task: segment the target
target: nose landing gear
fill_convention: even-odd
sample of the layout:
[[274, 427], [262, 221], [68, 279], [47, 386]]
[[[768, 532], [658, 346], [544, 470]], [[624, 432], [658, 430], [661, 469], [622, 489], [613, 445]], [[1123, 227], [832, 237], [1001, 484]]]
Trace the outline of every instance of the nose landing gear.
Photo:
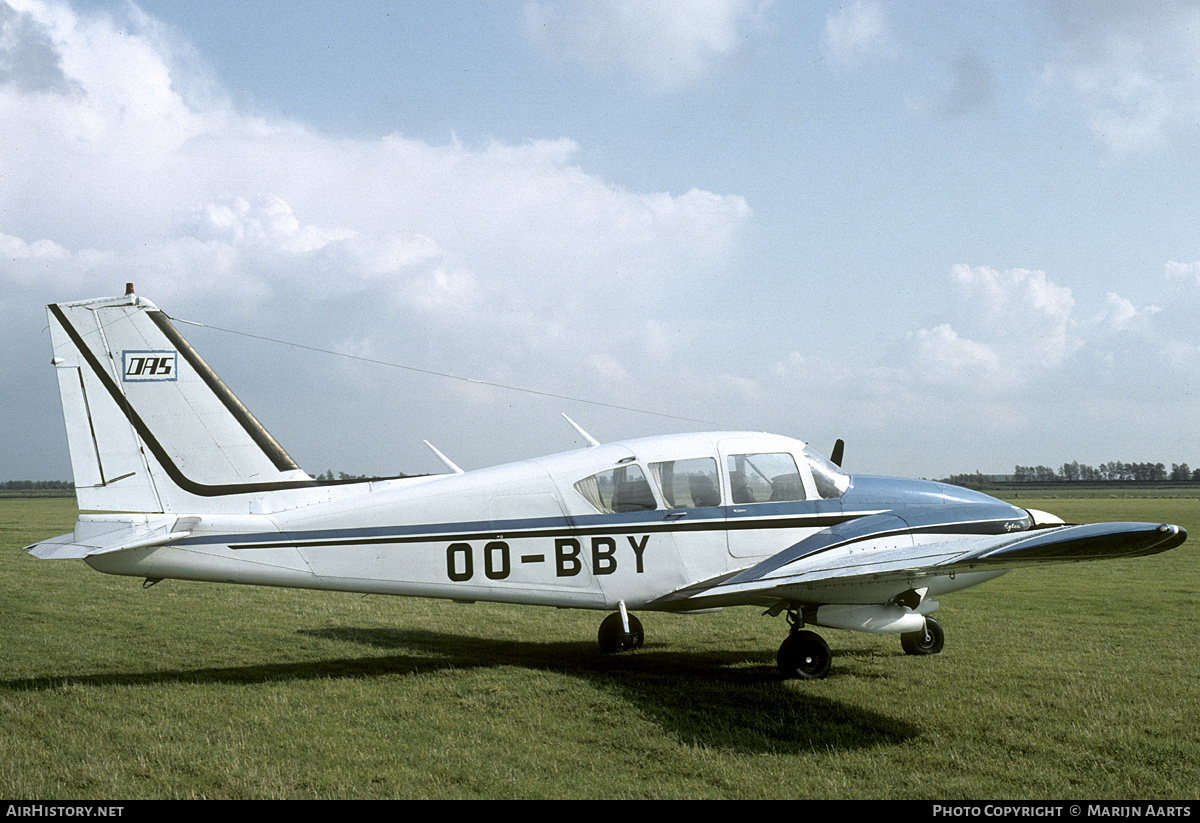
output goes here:
[[598, 633], [598, 640], [601, 652], [608, 654], [632, 650], [639, 648], [644, 644], [644, 631], [639, 619], [627, 611], [623, 601], [619, 605], [620, 611], [609, 615], [602, 621]]

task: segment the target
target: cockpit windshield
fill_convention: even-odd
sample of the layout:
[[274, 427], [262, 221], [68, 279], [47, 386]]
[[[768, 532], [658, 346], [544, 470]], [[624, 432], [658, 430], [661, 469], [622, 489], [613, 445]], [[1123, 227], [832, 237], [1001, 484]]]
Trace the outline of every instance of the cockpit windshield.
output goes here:
[[819, 495], [825, 499], [836, 499], [841, 497], [849, 487], [851, 477], [826, 458], [806, 448], [803, 455], [811, 467], [814, 482]]

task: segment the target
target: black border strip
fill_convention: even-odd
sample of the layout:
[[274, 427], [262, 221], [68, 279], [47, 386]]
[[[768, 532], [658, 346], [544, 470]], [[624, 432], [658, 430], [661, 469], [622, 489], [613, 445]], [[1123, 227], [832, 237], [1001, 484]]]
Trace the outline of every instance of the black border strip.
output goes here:
[[268, 457], [279, 471], [301, 470], [299, 466], [202, 358], [162, 311], [147, 311], [146, 313], [173, 345], [181, 353], [252, 439]]
[[[223, 535], [224, 544], [236, 549], [307, 548], [322, 547], [401, 544], [450, 541], [576, 537], [646, 533], [664, 533], [795, 528], [823, 528], [860, 517], [857, 513], [840, 515], [803, 516], [786, 520], [778, 519], [750, 521], [733, 525], [721, 518], [710, 519], [703, 522], [686, 524], [659, 521], [631, 523], [627, 522], [577, 526], [564, 519], [564, 524], [539, 528], [506, 528], [502, 522], [490, 529], [477, 526], [469, 531], [426, 531], [415, 533], [374, 536], [306, 537], [299, 533], [281, 533], [278, 538], [261, 542], [243, 543], [225, 539], [238, 537], [234, 535]], [[206, 543], [218, 542], [216, 536], [203, 538]], [[183, 540], [176, 545], [185, 545], [193, 541]]]

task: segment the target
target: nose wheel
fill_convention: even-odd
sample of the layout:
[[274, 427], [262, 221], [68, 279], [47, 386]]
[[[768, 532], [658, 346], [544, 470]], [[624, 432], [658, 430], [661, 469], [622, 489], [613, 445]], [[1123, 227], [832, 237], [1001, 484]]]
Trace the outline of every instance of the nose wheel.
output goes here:
[[598, 640], [601, 652], [608, 654], [632, 650], [639, 648], [644, 644], [644, 632], [639, 619], [631, 614], [618, 612], [609, 615], [602, 621], [598, 633]]

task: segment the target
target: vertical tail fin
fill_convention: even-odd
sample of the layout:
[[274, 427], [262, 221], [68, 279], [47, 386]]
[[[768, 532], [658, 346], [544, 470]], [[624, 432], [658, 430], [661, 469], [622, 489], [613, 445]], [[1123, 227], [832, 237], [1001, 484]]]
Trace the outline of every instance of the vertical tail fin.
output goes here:
[[160, 310], [147, 300], [129, 293], [122, 297], [53, 304], [48, 307], [52, 342], [79, 507], [86, 511], [172, 512], [198, 508], [196, 499], [293, 487], [311, 480], [205, 363]]

